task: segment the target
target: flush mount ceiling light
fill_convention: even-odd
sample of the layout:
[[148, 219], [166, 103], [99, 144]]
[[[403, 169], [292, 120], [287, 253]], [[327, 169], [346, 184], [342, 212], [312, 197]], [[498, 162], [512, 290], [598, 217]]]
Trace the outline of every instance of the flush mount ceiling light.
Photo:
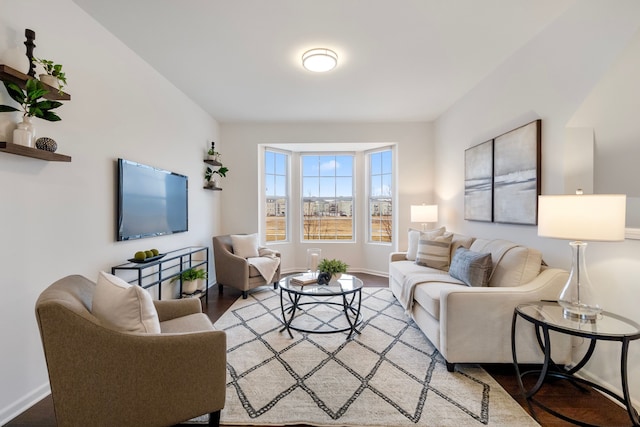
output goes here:
[[334, 51], [324, 48], [317, 48], [306, 51], [302, 56], [302, 63], [305, 69], [315, 72], [326, 72], [331, 70], [336, 67], [338, 56]]

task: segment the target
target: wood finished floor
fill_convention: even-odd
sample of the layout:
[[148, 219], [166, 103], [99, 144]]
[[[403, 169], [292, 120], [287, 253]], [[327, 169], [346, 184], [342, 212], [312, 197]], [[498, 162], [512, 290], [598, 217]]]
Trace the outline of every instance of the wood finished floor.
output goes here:
[[[544, 386], [538, 394], [539, 400], [570, 417], [582, 420], [591, 424], [611, 426], [630, 426], [630, 420], [625, 410], [595, 391], [582, 392], [566, 381], [559, 381]], [[48, 396], [8, 423], [4, 427], [56, 427], [52, 399]], [[482, 365], [492, 376], [527, 412], [531, 413], [525, 401], [520, 394], [519, 388], [513, 366], [509, 364], [503, 365]], [[219, 295], [217, 289], [211, 288], [208, 305], [204, 305], [204, 311], [214, 323], [233, 303], [240, 296], [240, 292], [230, 288], [225, 288], [223, 294]], [[563, 421], [537, 408], [536, 413], [538, 422], [544, 427], [569, 426], [573, 424]], [[366, 287], [388, 287], [388, 278], [365, 274], [355, 274], [364, 281]]]

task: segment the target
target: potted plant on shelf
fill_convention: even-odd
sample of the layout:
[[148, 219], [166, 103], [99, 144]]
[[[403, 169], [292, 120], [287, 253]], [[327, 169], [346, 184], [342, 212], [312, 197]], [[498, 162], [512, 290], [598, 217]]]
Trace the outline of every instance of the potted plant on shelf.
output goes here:
[[213, 176], [217, 174], [222, 177], [226, 177], [226, 173], [230, 170], [226, 167], [222, 166], [217, 169], [212, 169], [211, 167], [207, 167], [204, 176], [208, 187], [218, 187], [217, 179]]
[[212, 142], [211, 144], [211, 148], [209, 149], [207, 153], [208, 155], [208, 160], [220, 161], [219, 160], [221, 155], [219, 152], [215, 151], [215, 142]]
[[182, 280], [182, 294], [193, 294], [199, 289], [206, 287], [206, 283], [201, 283], [208, 278], [207, 271], [200, 269], [187, 269], [179, 275], [174, 277], [171, 281], [172, 283], [180, 279]]
[[15, 83], [5, 81], [4, 85], [10, 97], [19, 104], [19, 108], [7, 105], [0, 105], [0, 112], [9, 112], [22, 111], [23, 115], [23, 121], [18, 124], [18, 128], [14, 132], [14, 142], [21, 145], [32, 146], [35, 138], [35, 129], [30, 118], [34, 117], [49, 121], [60, 121], [61, 119], [58, 115], [51, 110], [59, 107], [63, 104], [58, 101], [47, 100], [42, 98], [48, 91], [38, 79], [30, 79], [26, 82], [24, 91]]
[[53, 87], [57, 87], [60, 93], [62, 93], [62, 90], [67, 83], [65, 72], [62, 71], [62, 64], [56, 64], [52, 61], [49, 60], [36, 58], [32, 58], [34, 62], [41, 65], [45, 69], [45, 74], [40, 74], [40, 80], [48, 85]]
[[340, 279], [342, 274], [347, 272], [348, 265], [340, 260], [323, 258], [320, 262], [317, 267], [320, 272], [324, 272], [330, 274], [332, 281]]

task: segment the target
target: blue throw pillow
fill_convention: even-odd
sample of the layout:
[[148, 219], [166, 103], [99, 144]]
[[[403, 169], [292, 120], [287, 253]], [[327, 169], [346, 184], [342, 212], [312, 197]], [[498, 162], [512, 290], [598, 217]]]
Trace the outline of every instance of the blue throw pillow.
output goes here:
[[488, 286], [492, 270], [492, 262], [491, 253], [480, 253], [472, 251], [463, 247], [459, 247], [456, 251], [452, 259], [449, 271], [450, 276], [464, 282], [467, 286], [478, 287], [483, 287]]

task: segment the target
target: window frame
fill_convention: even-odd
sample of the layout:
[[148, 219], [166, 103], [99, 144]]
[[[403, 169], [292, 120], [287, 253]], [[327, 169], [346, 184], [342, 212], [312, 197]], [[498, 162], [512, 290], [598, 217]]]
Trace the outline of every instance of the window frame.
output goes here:
[[[290, 183], [291, 171], [291, 163], [292, 153], [284, 150], [280, 150], [266, 145], [263, 152], [263, 170], [261, 175], [262, 181], [263, 213], [261, 216], [264, 229], [264, 240], [265, 244], [272, 244], [287, 243], [292, 241], [291, 236], [291, 187]], [[267, 164], [267, 153], [271, 152], [276, 155], [284, 156], [285, 169], [284, 178], [284, 188], [286, 194], [282, 195], [277, 194], [274, 196], [267, 194], [268, 176], [284, 176], [276, 173], [275, 168], [273, 174], [268, 173]], [[270, 199], [284, 199], [284, 228], [285, 238], [278, 240], [268, 240], [269, 230], [267, 223], [269, 217], [267, 205]], [[273, 217], [278, 218], [277, 211]]]
[[[366, 204], [365, 215], [367, 239], [365, 240], [370, 244], [393, 245], [395, 232], [395, 181], [395, 153], [394, 146], [388, 146], [365, 151], [366, 177]], [[388, 233], [389, 241], [377, 240], [373, 239], [372, 214], [371, 207], [374, 202], [386, 201], [388, 199], [391, 206], [391, 213], [388, 223], [390, 227]], [[388, 176], [388, 180], [390, 188], [388, 195], [373, 195], [373, 188], [372, 181], [373, 179], [372, 156], [376, 154], [381, 154], [385, 152], [390, 152], [390, 171], [386, 174], [381, 166], [380, 173], [374, 175], [381, 177], [381, 182], [383, 182], [382, 176]], [[379, 229], [383, 228], [380, 225]]]

